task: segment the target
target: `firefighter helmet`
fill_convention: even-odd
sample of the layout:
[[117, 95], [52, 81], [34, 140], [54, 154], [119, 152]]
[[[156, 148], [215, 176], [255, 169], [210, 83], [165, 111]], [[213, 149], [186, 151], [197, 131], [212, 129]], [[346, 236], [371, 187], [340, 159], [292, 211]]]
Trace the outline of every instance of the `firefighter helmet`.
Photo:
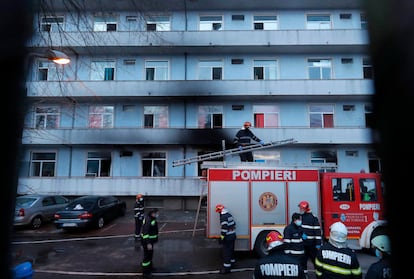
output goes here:
[[139, 200], [143, 199], [143, 195], [141, 194], [137, 194], [136, 197], [137, 200]]
[[345, 243], [347, 239], [348, 232], [346, 226], [341, 222], [336, 222], [330, 226], [330, 239], [338, 243]]
[[298, 205], [298, 206], [301, 210], [305, 212], [309, 212], [310, 211], [310, 207], [308, 202], [306, 201], [301, 201]]
[[269, 250], [280, 245], [282, 245], [284, 240], [282, 234], [276, 231], [271, 231], [267, 234], [266, 238], [266, 242], [268, 246], [268, 250]]
[[224, 209], [224, 205], [220, 204], [217, 204], [215, 208], [215, 211], [218, 213], [222, 213], [220, 212]]
[[389, 237], [386, 235], [378, 235], [371, 240], [372, 245], [379, 249], [379, 250], [388, 254], [391, 255], [391, 246]]
[[251, 126], [251, 122], [247, 121], [246, 121], [243, 126], [245, 127], [243, 128], [250, 128]]

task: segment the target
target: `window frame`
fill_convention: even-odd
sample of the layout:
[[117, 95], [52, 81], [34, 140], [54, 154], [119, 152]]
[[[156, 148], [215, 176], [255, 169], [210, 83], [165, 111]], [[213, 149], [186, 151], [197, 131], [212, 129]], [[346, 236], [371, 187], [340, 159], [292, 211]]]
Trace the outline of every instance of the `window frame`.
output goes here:
[[[88, 128], [92, 129], [113, 128], [114, 126], [114, 121], [115, 107], [112, 105], [90, 105], [88, 109]], [[98, 125], [94, 125], [94, 123], [100, 124]], [[109, 112], [108, 109], [112, 109]], [[109, 123], [107, 124], [104, 123]]]
[[117, 31], [118, 27], [118, 16], [94, 16], [93, 19], [93, 32], [113, 32]]
[[[159, 32], [171, 31], [171, 16], [169, 15], [150, 15], [146, 17], [146, 31], [161, 31]], [[152, 26], [155, 25], [155, 29], [153, 30], [148, 30], [148, 26]], [[168, 20], [163, 20], [163, 19], [167, 19]]]
[[[305, 16], [306, 22], [305, 27], [308, 30], [327, 30], [332, 29], [332, 15], [330, 14], [322, 13], [318, 13], [312, 14], [314, 13], [310, 14], [306, 14]], [[322, 18], [325, 17], [329, 17], [329, 21], [323, 20]], [[314, 20], [310, 20], [310, 18], [314, 18]], [[317, 18], [321, 18], [318, 21]]]
[[[59, 106], [38, 106], [34, 107], [34, 114], [33, 121], [34, 119], [33, 127], [36, 129], [54, 129], [59, 128], [60, 124], [61, 110]], [[47, 125], [50, 123], [54, 123], [54, 125]], [[43, 120], [39, 118], [44, 118]], [[51, 118], [53, 119], [48, 119]], [[39, 127], [42, 126], [44, 127]]]
[[39, 58], [35, 61], [37, 61], [37, 80], [40, 81], [58, 81], [63, 80], [64, 72], [64, 65], [59, 65], [55, 63], [44, 58]]
[[[85, 176], [90, 176], [90, 174], [95, 174], [95, 177], [110, 177], [111, 175], [112, 153], [111, 151], [88, 151], [86, 155], [86, 169]], [[95, 165], [91, 164], [94, 163]]]
[[144, 68], [145, 80], [150, 81], [166, 80], [170, 80], [170, 69], [169, 71], [170, 65], [170, 61], [168, 60], [146, 59], [145, 58], [144, 64]]
[[[32, 177], [55, 177], [56, 173], [57, 157], [57, 152], [55, 151], [32, 151], [30, 154], [30, 161], [29, 176]], [[51, 158], [46, 158], [48, 156], [53, 155], [53, 159]], [[38, 157], [34, 155], [39, 155], [40, 157], [39, 158], [35, 158], [33, 157]], [[42, 158], [41, 159], [42, 155], [46, 157]]]
[[97, 59], [91, 61], [90, 72], [90, 80], [95, 81], [93, 80], [100, 81], [110, 81], [115, 80], [116, 74], [116, 60], [108, 59]]
[[[254, 59], [253, 62], [253, 79], [256, 80], [277, 80], [279, 77], [278, 64], [279, 66], [278, 59]], [[256, 74], [260, 72], [259, 76]], [[275, 63], [272, 66], [271, 63]]]
[[253, 105], [253, 111], [254, 127], [257, 128], [276, 128], [280, 127], [280, 109], [278, 105]]
[[[224, 64], [222, 59], [199, 59], [198, 64], [198, 80], [223, 80], [223, 78]], [[219, 78], [217, 78], [218, 76], [219, 74]]]
[[[145, 177], [166, 177], [167, 175], [167, 152], [163, 151], [144, 151], [146, 152], [141, 152], [141, 156], [142, 176]], [[159, 163], [163, 164], [161, 171], [160, 169], [160, 174], [163, 174], [161, 175], [156, 175], [156, 169], [157, 163]], [[154, 156], [158, 154], [162, 155], [164, 156]], [[145, 169], [149, 167], [151, 169]], [[150, 163], [150, 165], [147, 164]]]
[[[335, 105], [331, 104], [310, 104], [309, 106], [308, 104], [309, 123], [309, 127], [312, 128], [334, 128]], [[315, 118], [318, 117], [319, 119]]]
[[313, 80], [326, 80], [333, 79], [333, 72], [332, 59], [330, 58], [309, 58], [307, 59], [308, 79]]
[[198, 128], [202, 129], [206, 129], [223, 128], [223, 118], [224, 120], [223, 113], [223, 106], [221, 105], [199, 105], [197, 111], [197, 116]]
[[[224, 30], [224, 24], [223, 15], [200, 15], [199, 18], [199, 31], [220, 31]], [[202, 19], [204, 18], [205, 20]]]
[[[40, 24], [39, 28], [40, 32], [54, 32], [52, 33], [58, 32], [65, 31], [65, 16], [63, 15], [42, 15], [40, 19], [39, 26]], [[46, 22], [43, 21], [47, 20], [46, 21]]]
[[[279, 28], [278, 15], [274, 14], [256, 14], [258, 15], [253, 15], [253, 20], [252, 18], [253, 26], [253, 30], [278, 30]], [[270, 19], [271, 17], [275, 17], [275, 19]], [[260, 26], [263, 28], [255, 28], [258, 27]]]
[[[169, 126], [169, 107], [166, 105], [144, 105], [143, 110], [144, 128], [168, 128]], [[150, 123], [147, 122], [147, 119], [152, 121]]]

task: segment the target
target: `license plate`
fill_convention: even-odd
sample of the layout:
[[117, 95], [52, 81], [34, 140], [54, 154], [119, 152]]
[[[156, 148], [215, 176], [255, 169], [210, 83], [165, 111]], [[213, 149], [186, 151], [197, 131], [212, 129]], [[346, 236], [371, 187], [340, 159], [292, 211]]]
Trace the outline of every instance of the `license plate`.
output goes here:
[[75, 223], [66, 223], [62, 224], [62, 227], [75, 227], [78, 225]]

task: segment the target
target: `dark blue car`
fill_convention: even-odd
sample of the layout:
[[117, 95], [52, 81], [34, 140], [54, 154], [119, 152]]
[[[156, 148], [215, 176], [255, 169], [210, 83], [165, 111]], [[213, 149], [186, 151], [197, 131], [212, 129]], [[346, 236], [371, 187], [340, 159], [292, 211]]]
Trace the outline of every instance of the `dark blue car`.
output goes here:
[[107, 196], [91, 195], [77, 198], [72, 201], [63, 209], [56, 212], [54, 216], [54, 223], [58, 229], [66, 229], [64, 230], [80, 228], [102, 228], [105, 224], [118, 217], [126, 215], [126, 202], [119, 199], [119, 198], [112, 196]]

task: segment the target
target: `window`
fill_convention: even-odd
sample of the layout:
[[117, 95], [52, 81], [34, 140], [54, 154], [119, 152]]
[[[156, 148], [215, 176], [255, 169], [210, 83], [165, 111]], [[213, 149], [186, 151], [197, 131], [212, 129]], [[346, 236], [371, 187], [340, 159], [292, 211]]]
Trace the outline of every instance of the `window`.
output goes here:
[[64, 17], [62, 16], [45, 16], [41, 18], [40, 26], [40, 30], [44, 32], [56, 32], [63, 31]]
[[373, 109], [371, 104], [369, 104], [364, 106], [365, 114], [365, 127], [368, 128], [373, 128], [374, 126], [375, 120], [373, 112]]
[[201, 128], [222, 128], [223, 126], [223, 110], [222, 106], [199, 106], [198, 113], [198, 127]]
[[115, 61], [92, 61], [91, 64], [91, 80], [101, 80], [99, 81], [106, 80], [114, 80], [115, 70]]
[[144, 106], [144, 127], [147, 128], [168, 128], [168, 106]]
[[254, 60], [254, 70], [253, 68], [254, 75], [254, 79], [257, 80], [264, 80], [277, 79], [277, 60]]
[[329, 59], [308, 59], [308, 71], [309, 79], [331, 79], [332, 77], [332, 71], [331, 60]]
[[223, 63], [221, 60], [207, 60], [203, 61], [199, 61], [199, 80], [220, 80], [222, 79], [222, 75]]
[[62, 80], [63, 78], [63, 73], [64, 65], [59, 65], [53, 62], [44, 60], [39, 58], [38, 63], [38, 72], [37, 79], [40, 81], [55, 81]]
[[310, 123], [310, 127], [313, 128], [330, 128], [334, 127], [333, 114], [334, 116], [334, 106], [332, 105], [310, 105], [309, 109]]
[[361, 29], [366, 29], [364, 30], [368, 29], [368, 24], [367, 17], [365, 13], [361, 13], [360, 16]]
[[359, 180], [360, 190], [361, 201], [366, 201], [368, 202], [377, 201], [377, 195], [376, 184], [376, 180], [374, 179], [364, 178]]
[[254, 127], [261, 128], [270, 127], [272, 128], [279, 127], [279, 107], [274, 105], [254, 105], [253, 107], [254, 119]]
[[168, 80], [169, 73], [168, 68], [169, 68], [168, 61], [155, 61], [147, 60], [145, 62], [146, 80]]
[[164, 152], [146, 152], [142, 153], [142, 175], [146, 177], [165, 177], [166, 175], [166, 153]]
[[280, 165], [281, 161], [281, 158], [280, 151], [272, 151], [266, 150], [268, 151], [256, 150], [258, 151], [254, 151], [253, 155], [254, 159], [254, 162], [261, 162], [265, 163], [270, 164], [273, 166], [278, 165]]
[[375, 152], [368, 152], [369, 171], [371, 173], [380, 173], [382, 170], [382, 166], [380, 158], [379, 158]]
[[306, 29], [331, 29], [331, 19], [330, 15], [322, 14], [318, 14], [320, 15], [307, 15], [306, 18]]
[[94, 22], [93, 31], [98, 32], [116, 31], [117, 29], [117, 21], [116, 17], [111, 17], [107, 16], [109, 17], [94, 17]]
[[110, 176], [111, 164], [111, 153], [109, 152], [88, 152], [87, 167], [86, 175], [90, 177], [92, 173], [96, 177], [106, 177]]
[[216, 30], [214, 31], [222, 30], [223, 21], [222, 16], [200, 16], [200, 30], [203, 31], [209, 31]]
[[354, 182], [352, 178], [333, 178], [332, 181], [332, 185], [333, 197], [334, 201], [354, 201], [355, 199], [355, 195]]
[[54, 177], [55, 175], [56, 159], [56, 153], [54, 152], [34, 152], [31, 154], [30, 171], [30, 176], [47, 177]]
[[168, 16], [149, 16], [146, 21], [147, 31], [170, 31], [171, 29], [170, 17]]
[[253, 17], [254, 30], [276, 30], [278, 29], [278, 25], [277, 16], [275, 15], [257, 15]]
[[52, 129], [57, 128], [59, 127], [60, 117], [60, 108], [58, 107], [36, 107], [35, 110], [35, 115], [34, 119], [35, 121], [35, 125], [34, 125], [36, 129]]
[[111, 128], [113, 127], [114, 115], [114, 107], [112, 106], [90, 106], [89, 111], [89, 128]]
[[363, 60], [363, 78], [366, 79], [373, 79], [374, 77], [373, 71], [373, 67], [371, 63], [371, 59], [367, 57], [364, 57]]
[[311, 164], [314, 164], [318, 166], [321, 172], [336, 172], [337, 162], [337, 155], [335, 151], [317, 150], [312, 152], [311, 153]]

